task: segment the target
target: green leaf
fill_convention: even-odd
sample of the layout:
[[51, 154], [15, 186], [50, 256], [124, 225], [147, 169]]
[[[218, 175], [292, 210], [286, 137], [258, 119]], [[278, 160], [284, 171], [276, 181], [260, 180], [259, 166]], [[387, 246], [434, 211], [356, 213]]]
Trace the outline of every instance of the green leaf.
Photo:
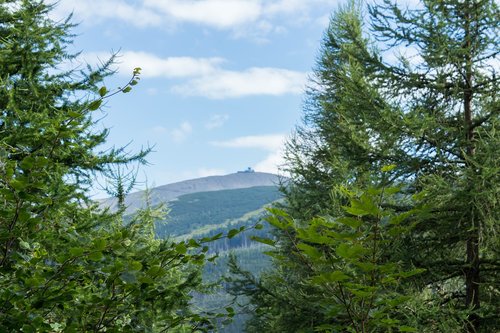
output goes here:
[[369, 262], [355, 262], [354, 264], [360, 268], [364, 271], [367, 272], [371, 272], [377, 269], [378, 267], [377, 265]]
[[107, 88], [104, 86], [102, 86], [99, 90], [99, 92], [98, 90], [100, 96], [103, 97], [105, 96], [107, 92]]
[[355, 229], [362, 225], [362, 220], [359, 220], [361, 219], [350, 217], [340, 217], [334, 220], [342, 224], [346, 225]]
[[280, 261], [284, 261], [288, 258], [287, 257], [281, 254], [271, 251], [265, 251], [262, 253], [268, 256], [276, 259]]
[[146, 272], [147, 275], [151, 277], [156, 277], [164, 274], [165, 272], [165, 271], [162, 267], [158, 266], [151, 266]]
[[310, 280], [315, 284], [321, 284], [338, 282], [343, 281], [350, 279], [350, 277], [343, 272], [336, 270], [338, 271], [326, 272], [314, 277]]
[[88, 110], [93, 111], [97, 110], [101, 105], [102, 103], [102, 99], [97, 99], [99, 100], [96, 100], [92, 102], [88, 105]]
[[31, 157], [33, 156], [28, 156], [21, 161], [20, 165], [22, 169], [27, 170], [31, 169], [33, 166], [35, 162], [35, 158]]
[[72, 118], [77, 118], [81, 116], [81, 114], [80, 113], [73, 110], [69, 110], [68, 112], [68, 116]]
[[148, 276], [142, 276], [138, 279], [139, 281], [139, 282], [147, 284], [154, 284], [154, 280]]
[[299, 243], [297, 246], [302, 252], [308, 256], [313, 259], [317, 259], [321, 257], [323, 255], [322, 254], [319, 250], [314, 247], [304, 243]]
[[129, 264], [130, 270], [135, 271], [139, 271], [141, 270], [143, 266], [141, 262], [137, 261], [131, 261]]
[[185, 243], [183, 242], [180, 243], [175, 246], [175, 251], [180, 254], [184, 254], [187, 253], [187, 248]]
[[127, 93], [131, 91], [133, 89], [129, 86], [125, 87], [122, 91], [123, 93]]
[[400, 276], [404, 278], [406, 278], [420, 274], [426, 271], [426, 269], [419, 268], [408, 271], [399, 273]]
[[20, 238], [19, 244], [21, 248], [22, 249], [26, 250], [30, 250], [30, 248], [31, 248], [29, 243], [21, 239]]
[[347, 259], [352, 258], [358, 257], [360, 255], [366, 252], [365, 248], [358, 244], [350, 244], [342, 243], [336, 248], [336, 252], [339, 256]]
[[387, 165], [382, 167], [381, 170], [383, 172], [389, 172], [395, 169], [397, 165], [393, 164], [389, 165]]
[[100, 251], [102, 251], [106, 248], [107, 242], [106, 240], [102, 238], [98, 238], [93, 241], [93, 244], [92, 249]]
[[404, 326], [400, 326], [399, 329], [400, 332], [417, 332], [417, 329], [412, 327], [403, 325]]
[[230, 239], [234, 237], [235, 236], [240, 233], [240, 231], [236, 229], [232, 229], [227, 233], [227, 237]]
[[352, 215], [362, 217], [360, 216], [364, 216], [370, 214], [370, 213], [365, 210], [361, 208], [353, 207], [347, 207], [345, 206], [343, 207], [346, 212]]
[[80, 247], [73, 247], [69, 249], [69, 253], [71, 254], [71, 256], [77, 257], [75, 256], [80, 256], [84, 254], [84, 249]]
[[10, 181], [10, 185], [13, 189], [17, 191], [21, 191], [25, 189], [27, 187], [27, 183], [25, 179], [24, 178], [20, 178], [18, 179], [14, 179]]
[[94, 252], [89, 253], [88, 258], [93, 261], [98, 261], [102, 260], [103, 256], [102, 252], [98, 251]]
[[276, 242], [273, 240], [267, 238], [263, 238], [255, 236], [251, 236], [251, 239], [257, 242], [265, 244], [272, 246], [275, 246]]
[[266, 221], [273, 226], [279, 229], [284, 230], [291, 224], [291, 219], [289, 215], [285, 212], [282, 210], [274, 208], [267, 209], [272, 215], [266, 217]]
[[200, 239], [201, 244], [202, 243], [211, 242], [219, 239], [222, 238], [223, 234], [224, 233], [219, 233], [211, 237], [204, 237]]
[[253, 227], [257, 230], [259, 230], [263, 229], [263, 225], [261, 224], [257, 224]]
[[36, 332], [34, 328], [28, 324], [24, 324], [21, 329], [22, 332], [25, 333], [32, 333]]
[[373, 291], [369, 291], [360, 289], [353, 288], [349, 288], [349, 290], [352, 294], [361, 298], [363, 298], [372, 297], [374, 293]]
[[393, 186], [395, 187], [388, 187], [384, 189], [384, 193], [392, 195], [396, 194], [400, 192], [401, 192], [401, 187]]

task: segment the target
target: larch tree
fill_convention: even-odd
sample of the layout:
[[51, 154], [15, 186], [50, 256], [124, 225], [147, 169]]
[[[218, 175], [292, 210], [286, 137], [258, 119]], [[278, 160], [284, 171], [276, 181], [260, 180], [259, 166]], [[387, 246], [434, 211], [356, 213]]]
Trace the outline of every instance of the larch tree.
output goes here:
[[139, 69], [135, 70], [130, 81], [122, 88], [109, 92], [103, 85], [103, 80], [111, 73], [112, 59], [101, 67], [82, 71], [66, 70], [68, 61], [76, 57], [65, 49], [72, 40], [70, 21], [55, 22], [48, 17], [53, 6], [37, 0], [12, 0], [0, 2], [0, 332], [177, 332], [207, 330], [211, 325], [203, 316], [190, 312], [191, 291], [200, 284], [200, 267], [204, 262], [204, 250], [197, 241], [174, 242], [155, 239], [154, 224], [161, 212], [150, 207], [143, 210], [125, 224], [121, 212], [113, 213], [101, 209], [89, 199], [87, 192], [95, 173], [105, 171], [114, 166], [144, 161], [147, 150], [131, 156], [121, 148], [99, 152], [99, 146], [105, 142], [108, 130], [97, 132], [93, 117], [104, 99], [115, 93], [128, 92], [139, 78]]
[[[391, 165], [389, 181], [401, 189], [400, 200], [382, 203], [397, 214], [413, 210], [417, 206], [404, 198], [418, 194], [418, 205], [426, 208], [413, 217], [412, 226], [399, 236], [393, 248], [387, 248], [384, 256], [408, 269], [419, 267], [426, 270], [397, 286], [413, 297], [408, 306], [408, 317], [400, 322], [423, 332], [463, 329], [468, 332], [488, 332], [498, 328], [499, 291], [496, 285], [500, 274], [499, 243], [500, 155], [497, 148], [499, 144], [498, 60], [499, 12], [497, 3], [492, 0], [469, 0], [423, 1], [414, 7], [402, 7], [396, 2], [388, 0], [367, 6], [366, 19], [362, 18], [363, 4], [352, 3], [333, 15], [324, 39], [316, 69], [307, 93], [304, 121], [288, 144], [285, 168], [292, 178], [284, 188], [287, 201], [286, 211], [295, 221], [288, 232], [277, 231], [276, 270], [253, 284], [262, 286], [253, 290], [257, 315], [276, 303], [285, 297], [264, 292], [277, 283], [293, 282], [297, 298], [320, 301], [323, 294], [304, 288], [311, 276], [298, 251], [291, 251], [294, 241], [304, 240], [299, 231], [313, 221], [315, 216], [341, 217], [350, 200], [341, 191], [342, 186], [366, 189], [377, 185], [384, 166]], [[342, 320], [334, 317], [307, 318], [307, 312], [282, 306], [273, 317], [279, 321], [284, 313], [304, 315], [296, 329], [308, 330], [320, 323]], [[334, 247], [323, 253], [336, 253]]]
[[381, 5], [370, 7], [372, 30], [377, 41], [392, 48], [402, 48], [415, 53], [412, 57], [401, 56], [395, 65], [372, 57], [376, 71], [374, 79], [385, 98], [398, 113], [398, 117], [392, 122], [398, 134], [398, 145], [405, 148], [404, 160], [395, 162], [399, 167], [398, 177], [402, 177], [415, 189], [427, 191], [427, 204], [434, 210], [429, 218], [423, 220], [409, 241], [413, 246], [408, 253], [415, 253], [413, 260], [428, 271], [425, 284], [439, 290], [439, 304], [451, 304], [455, 310], [466, 309], [466, 327], [468, 332], [489, 331], [499, 323], [493, 314], [498, 308], [498, 293], [493, 286], [498, 277], [500, 267], [498, 258], [499, 202], [500, 155], [495, 148], [499, 142], [498, 128], [500, 109], [497, 94], [498, 87], [499, 9], [496, 1], [425, 1], [416, 9], [404, 10], [387, 0]]

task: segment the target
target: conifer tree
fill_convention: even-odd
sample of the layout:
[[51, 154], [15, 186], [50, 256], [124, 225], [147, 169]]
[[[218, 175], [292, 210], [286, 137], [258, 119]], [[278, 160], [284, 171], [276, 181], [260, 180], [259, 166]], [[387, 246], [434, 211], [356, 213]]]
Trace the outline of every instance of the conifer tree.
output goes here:
[[[341, 184], [369, 189], [379, 177], [381, 166], [392, 164], [396, 166], [391, 172], [391, 180], [401, 188], [403, 197], [419, 193], [428, 212], [417, 217], [416, 227], [401, 235], [397, 246], [385, 254], [395, 262], [403, 262], [407, 268], [417, 266], [427, 270], [405, 286], [413, 301], [407, 321], [420, 332], [448, 331], [489, 332], [498, 328], [497, 312], [499, 295], [495, 283], [499, 277], [500, 263], [498, 254], [500, 158], [497, 148], [499, 143], [498, 62], [499, 11], [497, 3], [491, 0], [471, 0], [423, 1], [414, 9], [402, 8], [397, 2], [385, 0], [368, 7], [368, 26], [363, 25], [361, 5], [350, 5], [334, 15], [324, 40], [321, 53], [305, 106], [305, 121], [288, 145], [286, 169], [291, 173], [291, 184], [285, 188], [288, 213], [297, 220], [298, 229], [307, 224], [317, 215], [341, 216], [346, 199], [339, 190]], [[278, 233], [277, 271], [261, 282], [267, 289], [278, 281], [294, 281], [300, 295], [310, 291], [302, 288], [309, 277], [305, 268], [293, 255], [286, 237]], [[412, 209], [404, 199], [391, 204], [397, 213]], [[257, 303], [257, 311], [277, 300], [267, 294], [272, 301]], [[323, 318], [304, 318], [304, 326]], [[321, 294], [308, 295], [309, 300], [321, 299]], [[291, 313], [293, 309], [284, 307], [276, 311]]]
[[111, 166], [144, 161], [147, 150], [130, 156], [121, 148], [99, 153], [99, 146], [106, 140], [107, 130], [96, 133], [93, 118], [104, 99], [115, 93], [128, 92], [138, 81], [139, 69], [135, 70], [129, 83], [119, 90], [108, 92], [102, 80], [111, 74], [112, 59], [101, 67], [84, 71], [64, 70], [64, 63], [76, 57], [67, 52], [66, 47], [72, 40], [70, 21], [54, 22], [48, 17], [52, 6], [37, 0], [12, 0], [0, 2], [0, 332], [151, 332], [204, 329], [210, 326], [207, 320], [189, 310], [190, 292], [200, 284], [199, 266], [205, 261], [203, 251], [194, 249], [201, 246], [195, 241], [177, 243], [155, 239], [154, 222], [161, 212], [150, 207], [140, 212], [125, 225], [120, 211], [114, 214], [100, 209], [89, 199], [86, 192], [95, 173], [106, 170]]
[[400, 165], [399, 177], [410, 178], [412, 187], [427, 190], [428, 205], [433, 208], [432, 216], [423, 220], [412, 239], [409, 251], [416, 254], [413, 260], [428, 269], [425, 284], [440, 290], [438, 303], [451, 303], [454, 310], [467, 309], [466, 327], [468, 332], [489, 331], [499, 323], [493, 314], [498, 306], [498, 293], [492, 288], [500, 269], [497, 251], [499, 222], [498, 204], [499, 198], [499, 154], [493, 147], [497, 146], [500, 138], [497, 132], [500, 110], [497, 96], [498, 84], [499, 9], [496, 1], [424, 1], [421, 9], [402, 10], [394, 3], [385, 0], [383, 5], [370, 7], [373, 31], [378, 41], [394, 47], [413, 48], [417, 54], [415, 58], [401, 57], [397, 65], [373, 59], [376, 70], [375, 77], [385, 98], [397, 112], [397, 118], [392, 121], [397, 128], [399, 146], [404, 148], [404, 160], [394, 162]]

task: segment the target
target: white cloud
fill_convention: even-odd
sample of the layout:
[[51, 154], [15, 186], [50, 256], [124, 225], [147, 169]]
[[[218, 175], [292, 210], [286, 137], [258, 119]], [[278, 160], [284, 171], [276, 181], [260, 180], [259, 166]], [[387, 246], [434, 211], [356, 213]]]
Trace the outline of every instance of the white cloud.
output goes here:
[[192, 77], [208, 75], [213, 73], [218, 70], [218, 65], [225, 61], [224, 59], [215, 57], [209, 58], [177, 57], [168, 57], [162, 58], [150, 53], [142, 52], [126, 51], [117, 58], [118, 65], [121, 73], [128, 75], [137, 67], [141, 67], [141, 77], [148, 77], [181, 78], [188, 77]]
[[316, 23], [324, 29], [328, 28], [328, 27], [330, 23], [330, 19], [331, 15], [330, 14], [326, 14], [321, 16], [317, 18], [316, 19]]
[[[141, 78], [148, 78], [187, 79], [187, 81], [171, 86], [171, 92], [186, 96], [200, 96], [214, 99], [233, 98], [246, 96], [265, 95], [277, 96], [288, 94], [301, 94], [307, 81], [307, 73], [278, 68], [266, 67], [253, 67], [239, 71], [222, 69], [221, 65], [227, 61], [219, 57], [204, 58], [184, 57], [169, 57], [163, 58], [147, 52], [125, 51], [116, 58], [119, 74], [129, 78], [135, 67], [141, 67]], [[110, 59], [111, 53], [100, 52], [82, 54], [79, 59], [80, 66], [85, 63], [94, 64]]]
[[213, 114], [205, 125], [206, 128], [210, 130], [213, 129], [217, 128], [222, 127], [229, 118], [229, 115], [225, 114], [215, 114], [214, 116]]
[[255, 164], [253, 167], [256, 171], [278, 174], [279, 172], [279, 167], [284, 164], [283, 153], [286, 136], [282, 134], [270, 134], [268, 135], [263, 135], [239, 137], [225, 141], [217, 141], [211, 142], [212, 145], [220, 147], [235, 148], [252, 148], [261, 149], [268, 152], [265, 159]]
[[285, 161], [283, 157], [283, 152], [281, 149], [269, 154], [265, 159], [257, 163], [254, 167], [255, 170], [259, 172], [265, 172], [270, 173], [277, 174], [281, 173], [280, 168], [284, 163]]
[[167, 132], [167, 129], [165, 127], [161, 126], [156, 126], [152, 128], [152, 131], [157, 134], [162, 134]]
[[174, 142], [181, 142], [185, 140], [192, 132], [192, 126], [189, 122], [185, 121], [177, 128], [174, 129], [169, 132], [170, 136]]
[[156, 11], [160, 11], [169, 17], [181, 21], [195, 23], [211, 26], [217, 28], [226, 28], [236, 26], [247, 23], [254, 22], [261, 14], [262, 9], [260, 4], [253, 0], [200, 0], [196, 1], [190, 0], [144, 0], [144, 4], [148, 7]]
[[180, 23], [197, 24], [212, 28], [234, 31], [237, 37], [247, 36], [259, 40], [256, 35], [264, 35], [284, 29], [273, 27], [281, 24], [276, 21], [277, 17], [285, 19], [284, 24], [303, 24], [312, 20], [312, 11], [324, 13], [332, 10], [339, 1], [335, 0], [200, 0], [137, 0], [133, 1], [121, 0], [87, 0], [83, 1], [65, 0], [60, 0], [53, 15], [58, 20], [65, 18], [69, 13], [74, 12], [76, 17], [76, 21], [82, 21], [86, 24], [94, 24], [113, 19], [120, 20], [132, 25], [140, 27], [146, 27], [150, 26], [171, 28]]
[[238, 137], [230, 140], [224, 141], [215, 141], [211, 142], [212, 145], [220, 147], [237, 148], [256, 148], [274, 152], [275, 151], [281, 149], [284, 143], [285, 139], [285, 135], [281, 134], [271, 134], [269, 135], [247, 136], [242, 137]]
[[306, 73], [277, 68], [258, 67], [254, 67], [241, 71], [232, 71], [222, 70], [215, 72], [211, 75], [207, 75], [191, 80], [184, 84], [173, 86], [172, 92], [187, 96], [202, 96], [214, 99], [232, 98], [245, 96], [262, 95], [268, 95], [277, 96], [287, 94], [301, 94], [307, 81], [307, 75]]
[[384, 60], [390, 64], [393, 65], [399, 64], [402, 57], [407, 61], [413, 66], [417, 66], [417, 65], [422, 63], [423, 61], [419, 51], [416, 47], [412, 46], [397, 46], [399, 47], [394, 47], [384, 52], [383, 55]]
[[126, 22], [132, 25], [140, 27], [153, 26], [158, 26], [162, 24], [164, 18], [152, 9], [140, 4], [132, 5], [123, 0], [87, 0], [83, 1], [65, 0], [60, 0], [51, 15], [56, 20], [64, 20], [70, 13], [74, 13], [77, 21], [81, 20], [87, 24], [95, 24], [110, 19], [118, 19]]

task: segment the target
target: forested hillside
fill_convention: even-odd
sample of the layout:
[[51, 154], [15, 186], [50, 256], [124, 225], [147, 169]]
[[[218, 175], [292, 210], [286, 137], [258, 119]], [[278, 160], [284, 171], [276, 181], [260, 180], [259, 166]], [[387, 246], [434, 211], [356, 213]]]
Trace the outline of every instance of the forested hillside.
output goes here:
[[245, 221], [254, 218], [255, 223], [258, 222], [258, 215], [264, 210], [264, 206], [269, 204], [283, 197], [277, 186], [259, 186], [250, 188], [207, 192], [202, 192], [184, 195], [175, 200], [168, 203], [169, 213], [165, 220], [158, 223], [157, 228], [157, 235], [163, 238], [168, 237], [205, 236], [205, 234], [216, 232], [221, 228], [235, 228], [239, 220]]
[[[268, 173], [258, 172], [240, 172], [221, 176], [212, 176], [187, 180], [170, 184], [155, 187], [149, 190], [149, 199], [151, 205], [156, 205], [174, 200], [183, 195], [194, 193], [247, 188], [261, 186], [277, 186], [280, 182], [280, 178], [276, 175]], [[128, 193], [125, 199], [126, 213], [129, 214], [134, 212], [138, 209], [145, 207], [145, 191], [136, 191], [138, 192]], [[118, 207], [118, 199], [111, 197], [100, 201], [101, 207], [109, 207], [114, 210]]]
[[238, 230], [243, 227], [250, 229], [230, 238], [226, 237], [207, 243], [209, 253], [216, 253], [218, 258], [206, 264], [203, 273], [204, 283], [209, 285], [215, 283], [210, 292], [205, 294], [196, 294], [194, 301], [194, 307], [199, 307], [205, 310], [215, 310], [230, 306], [235, 307], [237, 313], [229, 325], [219, 325], [218, 331], [229, 333], [242, 332], [248, 314], [238, 313], [239, 308], [236, 303], [244, 303], [246, 299], [239, 298], [235, 303], [232, 296], [225, 291], [223, 282], [229, 271], [229, 259], [231, 255], [235, 256], [242, 267], [258, 276], [263, 271], [270, 268], [270, 260], [263, 252], [270, 250], [269, 246], [253, 241], [253, 237], [268, 238], [270, 230], [268, 226], [258, 230], [253, 228], [268, 214], [265, 208], [281, 200], [282, 195], [277, 186], [260, 186], [248, 188], [195, 193], [184, 195], [175, 200], [168, 203], [169, 213], [164, 221], [157, 221], [156, 234], [162, 238], [187, 239], [192, 238], [196, 239], [209, 238], [219, 235], [226, 235], [232, 230]]

